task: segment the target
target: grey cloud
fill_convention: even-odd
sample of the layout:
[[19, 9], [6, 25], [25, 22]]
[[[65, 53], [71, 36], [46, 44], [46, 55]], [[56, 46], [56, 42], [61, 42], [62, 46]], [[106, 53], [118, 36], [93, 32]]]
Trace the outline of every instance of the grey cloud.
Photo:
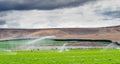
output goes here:
[[3, 20], [0, 20], [0, 25], [5, 25], [7, 23]]
[[120, 18], [120, 10], [116, 10], [118, 11], [111, 11], [103, 12], [102, 14], [108, 17], [115, 18]]
[[0, 0], [0, 11], [11, 10], [28, 10], [35, 9], [46, 10], [50, 10], [60, 8], [68, 7], [72, 7], [85, 4], [85, 3], [93, 1], [97, 1], [95, 0]]
[[105, 17], [104, 18], [104, 20], [110, 20], [118, 18], [120, 18], [120, 7], [118, 5], [116, 10], [115, 10], [109, 7], [108, 8], [98, 9], [94, 11], [96, 14], [96, 15], [101, 16]]
[[9, 28], [11, 28], [16, 27], [16, 28], [20, 27], [20, 24], [16, 23], [12, 23], [14, 24], [7, 24]]

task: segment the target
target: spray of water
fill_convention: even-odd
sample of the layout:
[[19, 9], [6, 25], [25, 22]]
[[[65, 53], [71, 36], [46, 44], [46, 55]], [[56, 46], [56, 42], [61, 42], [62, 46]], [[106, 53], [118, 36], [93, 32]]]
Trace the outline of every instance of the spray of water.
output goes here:
[[18, 53], [14, 51], [12, 51], [12, 48], [14, 44], [10, 43], [9, 44], [8, 48], [6, 44], [6, 47], [0, 48], [0, 52], [3, 52], [5, 54], [11, 54], [16, 55]]
[[13, 52], [11, 50], [0, 48], [0, 51], [7, 52]]
[[16, 55], [17, 53], [18, 52], [14, 52], [11, 50], [0, 48], [0, 51], [4, 53], [2, 54], [0, 54], [1, 55], [7, 54], [8, 55]]
[[39, 41], [47, 39], [56, 38], [55, 36], [43, 36], [45, 37], [41, 37], [34, 40], [30, 42], [27, 42], [25, 45], [33, 44]]
[[114, 43], [112, 43], [106, 46], [106, 47], [102, 49], [102, 51], [106, 51], [106, 50], [115, 48], [116, 49], [120, 49], [120, 46], [119, 46]]
[[105, 47], [105, 49], [114, 48], [116, 45], [113, 43], [110, 44]]
[[[24, 44], [25, 46], [29, 45], [34, 44], [37, 42], [41, 41], [42, 40], [49, 39], [56, 38], [56, 36], [43, 36], [45, 37], [41, 37], [30, 42], [26, 42], [28, 43]], [[29, 48], [26, 49], [29, 50]]]
[[62, 47], [60, 47], [59, 52], [68, 51], [68, 49], [66, 47], [67, 43], [65, 43], [65, 45], [64, 43]]

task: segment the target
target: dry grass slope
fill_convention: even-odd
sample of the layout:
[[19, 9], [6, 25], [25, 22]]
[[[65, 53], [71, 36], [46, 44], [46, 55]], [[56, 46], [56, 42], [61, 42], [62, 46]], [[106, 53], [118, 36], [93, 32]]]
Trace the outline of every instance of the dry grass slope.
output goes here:
[[0, 29], [0, 39], [3, 40], [9, 39], [24, 38], [35, 38], [44, 36], [48, 36], [53, 35], [57, 36], [57, 39], [105, 39], [115, 41], [120, 42], [120, 36], [119, 38], [120, 34], [120, 26], [112, 26], [114, 27], [110, 27], [94, 28], [55, 28], [51, 29], [53, 28], [49, 29]]

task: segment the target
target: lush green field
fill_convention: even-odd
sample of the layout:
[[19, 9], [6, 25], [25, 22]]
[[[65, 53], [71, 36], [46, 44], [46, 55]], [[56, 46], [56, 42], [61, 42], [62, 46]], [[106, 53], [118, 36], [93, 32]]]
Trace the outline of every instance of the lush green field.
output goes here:
[[[9, 49], [14, 48], [20, 46], [26, 45], [26, 44], [31, 42], [35, 40], [10, 40], [8, 41], [0, 41], [0, 49]], [[38, 41], [31, 44], [38, 45], [44, 45], [48, 44], [59, 45], [63, 45], [65, 43], [69, 43], [67, 44], [74, 43], [76, 42], [63, 41], [59, 41], [45, 40], [40, 40], [42, 41]], [[96, 42], [96, 43], [109, 44], [112, 42]]]
[[[16, 40], [14, 41], [0, 41], [0, 48], [5, 49], [9, 49], [14, 48], [18, 46], [26, 45], [28, 43], [33, 41], [31, 40], [17, 40], [19, 41]], [[59, 41], [55, 42], [57, 41], [45, 40], [41, 40], [43, 41], [39, 41], [31, 44], [37, 45], [41, 45], [50, 44], [63, 44], [67, 42], [65, 41], [61, 41], [57, 42]]]
[[63, 52], [59, 52], [55, 50], [43, 51], [18, 51], [14, 52], [16, 51], [12, 52], [0, 52], [0, 64], [120, 64], [120, 50], [114, 49], [109, 50], [93, 49], [86, 49], [82, 50], [82, 49], [80, 50], [72, 50]]

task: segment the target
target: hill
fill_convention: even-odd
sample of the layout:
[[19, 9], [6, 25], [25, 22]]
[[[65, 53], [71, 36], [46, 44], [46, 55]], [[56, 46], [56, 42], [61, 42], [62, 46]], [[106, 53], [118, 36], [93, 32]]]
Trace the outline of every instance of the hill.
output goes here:
[[104, 39], [105, 40], [111, 40], [115, 42], [118, 41], [116, 42], [120, 42], [120, 26], [112, 26], [114, 27], [109, 27], [93, 28], [59, 28], [43, 29], [0, 29], [0, 40], [14, 39], [29, 38], [36, 38], [46, 36], [54, 36], [58, 37], [55, 39], [91, 39], [95, 40], [93, 39], [97, 40], [96, 39], [100, 40]]

